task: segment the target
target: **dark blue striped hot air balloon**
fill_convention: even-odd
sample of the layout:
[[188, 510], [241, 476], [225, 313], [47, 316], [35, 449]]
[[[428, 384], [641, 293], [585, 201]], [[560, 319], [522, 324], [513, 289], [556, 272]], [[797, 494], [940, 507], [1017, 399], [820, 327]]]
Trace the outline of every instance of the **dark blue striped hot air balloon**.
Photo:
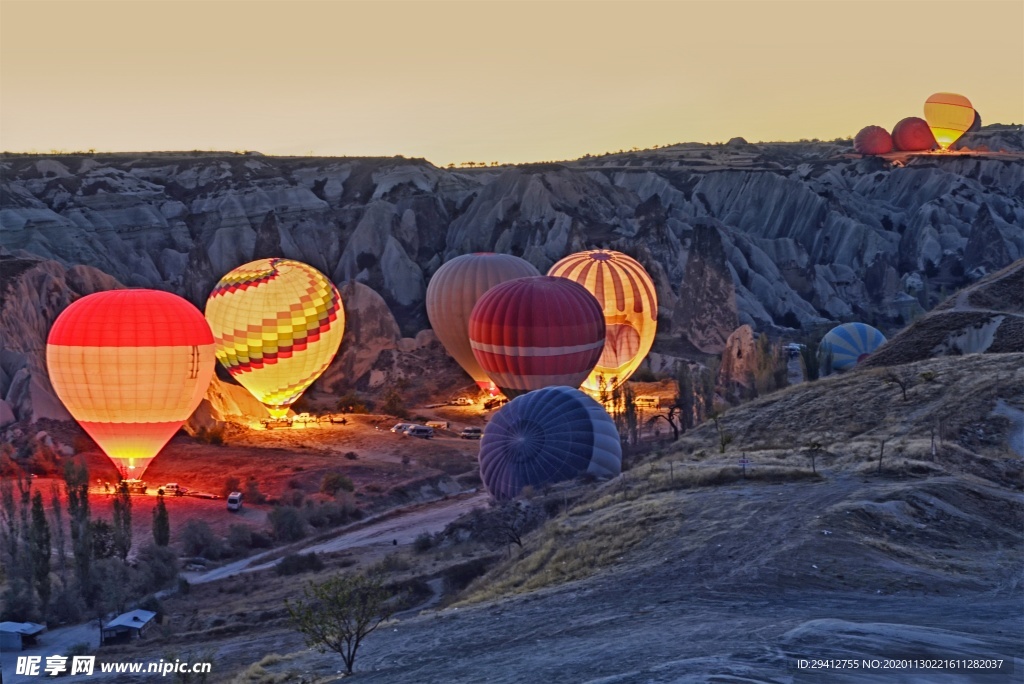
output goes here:
[[552, 386], [527, 393], [514, 399], [494, 415], [484, 431], [479, 454], [481, 478], [491, 494], [499, 499], [510, 499], [519, 495], [525, 486], [538, 487], [588, 474], [604, 478], [617, 476], [621, 470], [621, 446], [619, 434], [612, 419], [600, 404], [580, 390], [566, 386]]
[[885, 336], [878, 329], [863, 323], [846, 323], [834, 328], [823, 337], [821, 344], [822, 353], [832, 352], [832, 370], [839, 372], [849, 370], [872, 353], [880, 346], [886, 342]]

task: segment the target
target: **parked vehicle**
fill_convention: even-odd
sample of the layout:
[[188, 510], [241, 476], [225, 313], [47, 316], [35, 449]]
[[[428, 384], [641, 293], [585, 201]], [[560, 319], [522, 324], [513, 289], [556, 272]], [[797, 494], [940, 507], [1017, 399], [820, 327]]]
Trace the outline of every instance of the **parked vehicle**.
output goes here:
[[433, 437], [434, 433], [434, 429], [424, 425], [413, 425], [405, 431], [405, 434], [413, 437], [417, 437], [425, 439], [429, 439]]
[[459, 434], [460, 438], [467, 439], [482, 439], [483, 430], [478, 427], [466, 427], [461, 430]]
[[469, 406], [474, 404], [474, 400], [468, 397], [459, 397], [454, 399], [449, 402], [450, 405], [465, 406]]
[[161, 487], [165, 495], [182, 496], [186, 495], [190, 490], [186, 487], [181, 486], [177, 483], [167, 483]]
[[243, 504], [243, 493], [235, 491], [229, 494], [227, 498], [227, 511], [240, 511]]
[[391, 432], [396, 434], [403, 433], [409, 428], [416, 424], [404, 423], [396, 423], [390, 430]]

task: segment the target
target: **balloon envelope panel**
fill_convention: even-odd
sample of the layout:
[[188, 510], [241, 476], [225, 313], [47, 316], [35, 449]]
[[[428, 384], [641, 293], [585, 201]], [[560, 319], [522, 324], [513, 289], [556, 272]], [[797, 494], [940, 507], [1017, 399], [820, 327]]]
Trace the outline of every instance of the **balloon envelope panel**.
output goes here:
[[481, 478], [492, 495], [500, 499], [515, 498], [527, 486], [537, 487], [589, 474], [599, 478], [615, 477], [621, 470], [621, 443], [614, 422], [600, 404], [579, 390], [563, 385], [533, 391], [514, 399], [495, 414], [484, 431], [479, 456]]
[[657, 330], [657, 299], [653, 282], [646, 270], [634, 259], [620, 252], [609, 250], [591, 250], [571, 255], [556, 263], [549, 271], [548, 275], [570, 279], [585, 287], [601, 305], [606, 327], [606, 339], [602, 354], [595, 367], [583, 383], [583, 387], [591, 392], [611, 390], [625, 382], [635, 371], [650, 350]]
[[288, 259], [273, 258], [254, 261], [232, 270], [218, 282], [207, 301], [206, 316], [215, 337], [217, 358], [238, 382], [253, 394], [276, 417], [283, 417], [289, 408], [331, 363], [341, 343], [345, 321], [341, 297], [337, 289], [327, 277], [309, 265]]
[[151, 461], [200, 403], [210, 383], [214, 368], [214, 341], [207, 322], [194, 306], [174, 294], [151, 290], [116, 290], [91, 294], [76, 301], [60, 314], [51, 328], [47, 343], [47, 366], [52, 386], [71, 414], [112, 460], [124, 478], [140, 478]]
[[459, 256], [447, 262], [438, 269], [429, 282], [426, 293], [426, 309], [433, 330], [448, 352], [482, 389], [489, 389], [492, 385], [491, 380], [474, 356], [469, 339], [469, 318], [475, 304], [490, 288], [513, 279], [541, 275], [533, 265], [523, 259], [507, 254], [476, 253]]
[[880, 346], [886, 342], [885, 336], [877, 329], [869, 325], [861, 323], [846, 323], [834, 328], [825, 335], [821, 344], [832, 352], [832, 371], [844, 371], [848, 370], [872, 353]]
[[598, 302], [584, 287], [571, 280], [547, 276], [536, 276], [513, 280], [493, 287], [480, 298], [470, 314], [469, 336], [475, 358], [491, 379], [507, 396], [513, 397], [535, 389], [556, 385], [580, 386], [600, 359], [605, 343], [605, 322]]
[[891, 137], [895, 149], [902, 151], [923, 151], [935, 149], [937, 145], [933, 134], [926, 121], [918, 117], [908, 117], [901, 120], [894, 126]]
[[928, 98], [924, 106], [924, 115], [937, 143], [942, 149], [946, 149], [962, 136], [973, 125], [975, 118], [975, 111], [970, 101], [962, 95], [942, 92], [934, 94]]

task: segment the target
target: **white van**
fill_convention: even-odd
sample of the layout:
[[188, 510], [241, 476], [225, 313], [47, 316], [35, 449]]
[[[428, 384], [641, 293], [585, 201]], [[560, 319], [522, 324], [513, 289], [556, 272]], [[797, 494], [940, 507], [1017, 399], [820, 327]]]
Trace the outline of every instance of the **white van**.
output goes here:
[[434, 429], [423, 425], [413, 425], [405, 431], [405, 434], [410, 436], [428, 439], [432, 438], [434, 434]]
[[243, 502], [243, 493], [235, 491], [229, 494], [227, 498], [227, 511], [237, 511], [241, 510]]

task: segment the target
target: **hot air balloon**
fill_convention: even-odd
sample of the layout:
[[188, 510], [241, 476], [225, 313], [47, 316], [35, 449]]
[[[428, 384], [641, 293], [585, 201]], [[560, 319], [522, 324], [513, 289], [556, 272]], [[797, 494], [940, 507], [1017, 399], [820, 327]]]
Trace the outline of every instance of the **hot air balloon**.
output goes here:
[[868, 155], [875, 155], [886, 154], [892, 151], [893, 147], [893, 141], [891, 136], [884, 128], [872, 125], [864, 128], [859, 131], [854, 140], [854, 148], [856, 153]]
[[935, 149], [937, 145], [933, 134], [926, 121], [917, 117], [907, 117], [898, 122], [894, 127], [892, 133], [893, 146], [898, 150], [905, 151], [922, 151]]
[[602, 306], [606, 329], [606, 338], [602, 354], [594, 369], [583, 383], [583, 389], [593, 393], [612, 390], [627, 380], [642, 362], [653, 344], [657, 326], [657, 301], [654, 285], [649, 275], [638, 261], [620, 252], [608, 250], [590, 250], [571, 255], [558, 262], [549, 270], [548, 275], [567, 278], [584, 286]]
[[946, 150], [961, 137], [965, 131], [971, 128], [975, 118], [975, 111], [970, 101], [964, 96], [952, 93], [935, 93], [926, 100], [924, 107], [924, 115], [937, 143], [941, 149]]
[[482, 389], [496, 392], [496, 388], [474, 356], [470, 343], [468, 330], [470, 313], [481, 296], [493, 286], [516, 278], [540, 275], [536, 268], [528, 262], [512, 255], [491, 253], [475, 253], [456, 257], [442, 265], [431, 278], [426, 291], [426, 309], [433, 330], [448, 352]]
[[554, 386], [530, 392], [513, 400], [497, 412], [485, 428], [479, 452], [480, 476], [489, 492], [499, 500], [517, 497], [525, 486], [537, 487], [587, 474], [602, 478], [614, 477], [621, 472], [621, 446], [619, 434], [612, 419], [598, 402], [579, 390], [564, 386]]
[[475, 359], [505, 396], [514, 397], [529, 391], [553, 385], [580, 386], [601, 357], [605, 342], [605, 324], [600, 304], [584, 287], [571, 280], [547, 276], [536, 276], [508, 281], [491, 288], [479, 300], [470, 313], [469, 336]]
[[105, 291], [89, 295], [74, 302], [59, 315], [50, 330], [46, 349], [47, 367], [53, 388], [70, 413], [113, 461], [124, 480], [140, 478], [154, 457], [202, 401], [214, 371], [214, 338], [204, 317], [190, 302], [167, 292], [141, 289]]
[[982, 125], [982, 119], [979, 112], [976, 109], [974, 112], [974, 118], [972, 123], [967, 132], [973, 133], [980, 131]]
[[330, 364], [341, 343], [345, 320], [341, 297], [333, 283], [315, 268], [294, 260], [272, 258], [254, 261], [232, 270], [217, 283], [207, 301], [206, 314], [216, 342], [216, 357], [230, 374], [262, 403], [274, 418], [283, 418], [290, 407]]
[[821, 348], [832, 355], [832, 371], [845, 371], [852, 368], [872, 353], [880, 346], [886, 342], [885, 336], [877, 329], [869, 325], [861, 323], [846, 323], [832, 329], [822, 339]]

